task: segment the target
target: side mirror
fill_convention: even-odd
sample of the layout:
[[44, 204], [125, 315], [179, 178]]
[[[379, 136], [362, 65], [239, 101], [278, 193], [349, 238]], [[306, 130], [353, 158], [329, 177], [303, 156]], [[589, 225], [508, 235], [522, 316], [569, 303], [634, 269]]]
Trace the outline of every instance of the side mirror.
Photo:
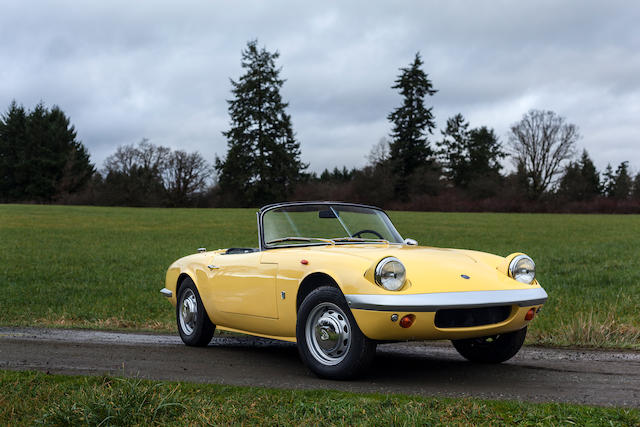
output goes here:
[[419, 243], [415, 240], [410, 238], [407, 238], [402, 242], [406, 245], [413, 246], [417, 246], [418, 244]]

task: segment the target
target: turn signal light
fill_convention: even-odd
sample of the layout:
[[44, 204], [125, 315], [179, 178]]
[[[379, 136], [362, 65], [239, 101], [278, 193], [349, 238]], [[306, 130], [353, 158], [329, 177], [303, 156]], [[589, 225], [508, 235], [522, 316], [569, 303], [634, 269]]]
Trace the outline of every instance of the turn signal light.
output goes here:
[[416, 317], [412, 314], [408, 314], [401, 318], [400, 322], [399, 323], [402, 328], [409, 328], [414, 322]]
[[534, 318], [535, 314], [536, 313], [534, 308], [531, 308], [527, 313], [525, 316], [525, 320], [528, 321], [532, 320]]

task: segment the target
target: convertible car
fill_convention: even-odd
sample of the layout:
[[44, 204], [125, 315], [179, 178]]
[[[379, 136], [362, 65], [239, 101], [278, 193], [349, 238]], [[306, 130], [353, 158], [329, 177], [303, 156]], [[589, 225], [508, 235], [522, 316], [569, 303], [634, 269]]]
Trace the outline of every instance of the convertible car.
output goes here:
[[376, 207], [338, 202], [292, 202], [265, 206], [257, 212], [258, 248], [232, 248], [209, 251], [203, 248], [174, 262], [167, 271], [165, 287], [160, 291], [176, 308], [177, 328], [184, 343], [191, 346], [207, 346], [216, 328], [297, 343], [301, 358], [311, 371], [320, 377], [342, 379], [357, 376], [372, 363], [377, 343], [408, 340], [450, 340], [461, 355], [472, 362], [498, 363], [513, 357], [523, 345], [528, 325], [547, 299], [547, 294], [535, 278], [535, 264], [526, 254], [516, 253], [503, 257], [475, 251], [418, 246], [415, 240], [402, 238], [384, 211]]

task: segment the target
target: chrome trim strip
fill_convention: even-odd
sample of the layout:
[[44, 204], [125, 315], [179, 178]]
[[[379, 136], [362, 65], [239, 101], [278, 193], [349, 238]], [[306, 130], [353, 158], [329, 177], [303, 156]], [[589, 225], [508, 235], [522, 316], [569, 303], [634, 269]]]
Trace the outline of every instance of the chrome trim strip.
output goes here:
[[164, 296], [168, 298], [171, 298], [172, 296], [172, 291], [166, 288], [164, 288], [160, 290], [160, 293]]
[[387, 311], [401, 311], [434, 312], [440, 309], [484, 307], [516, 304], [522, 307], [542, 304], [546, 302], [548, 296], [543, 288], [484, 291], [449, 292], [421, 294], [385, 295], [369, 295], [347, 294], [345, 297], [351, 309], [357, 309]]
[[258, 240], [259, 246], [258, 244], [259, 251], [264, 251], [263, 238], [262, 221], [261, 210], [257, 212], [256, 211], [257, 218], [257, 222]]
[[375, 206], [355, 203], [336, 201], [318, 200], [313, 201], [308, 201], [286, 202], [275, 203], [266, 205], [260, 208], [258, 212], [262, 212], [276, 208], [288, 206], [315, 205], [320, 204], [341, 205], [354, 206], [373, 209], [383, 211], [381, 208]]

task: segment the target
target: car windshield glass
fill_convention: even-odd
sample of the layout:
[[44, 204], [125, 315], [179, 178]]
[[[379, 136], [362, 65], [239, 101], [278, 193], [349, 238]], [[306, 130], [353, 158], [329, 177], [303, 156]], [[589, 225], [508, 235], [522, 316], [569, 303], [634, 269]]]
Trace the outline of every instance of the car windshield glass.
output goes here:
[[393, 243], [401, 243], [402, 239], [385, 213], [380, 210], [358, 206], [345, 205], [312, 204], [308, 205], [292, 205], [271, 209], [263, 214], [263, 230], [265, 243], [270, 246], [284, 246], [334, 243], [336, 244], [359, 243], [383, 240]]

